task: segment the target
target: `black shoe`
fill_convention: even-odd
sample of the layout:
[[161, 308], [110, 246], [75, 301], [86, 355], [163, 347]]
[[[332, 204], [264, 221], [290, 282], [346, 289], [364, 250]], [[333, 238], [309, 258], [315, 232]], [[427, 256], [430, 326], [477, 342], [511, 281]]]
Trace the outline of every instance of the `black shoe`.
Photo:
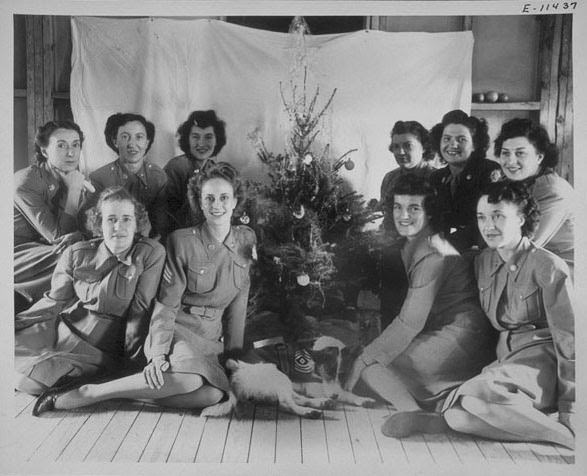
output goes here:
[[39, 396], [36, 401], [32, 411], [32, 415], [38, 417], [43, 413], [49, 411], [53, 411], [55, 408], [55, 401], [58, 395], [62, 393], [62, 388], [50, 388]]

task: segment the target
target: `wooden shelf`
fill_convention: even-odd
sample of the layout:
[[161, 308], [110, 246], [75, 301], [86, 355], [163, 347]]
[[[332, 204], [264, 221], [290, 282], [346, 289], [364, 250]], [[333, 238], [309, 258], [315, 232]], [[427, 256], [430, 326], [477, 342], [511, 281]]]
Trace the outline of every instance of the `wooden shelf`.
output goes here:
[[471, 108], [473, 110], [494, 110], [492, 111], [509, 110], [513, 111], [520, 110], [540, 110], [540, 101], [529, 101], [527, 102], [507, 102], [499, 103], [501, 102], [493, 103], [472, 103]]

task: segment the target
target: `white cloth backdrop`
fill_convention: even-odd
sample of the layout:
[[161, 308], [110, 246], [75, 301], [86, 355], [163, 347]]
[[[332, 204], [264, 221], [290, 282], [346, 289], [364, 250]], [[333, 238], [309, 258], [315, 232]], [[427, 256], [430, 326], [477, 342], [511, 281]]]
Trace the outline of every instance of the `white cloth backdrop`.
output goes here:
[[[292, 35], [247, 28], [216, 20], [152, 18], [135, 19], [76, 17], [72, 19], [73, 50], [72, 54], [71, 99], [73, 115], [86, 134], [82, 160], [83, 170], [87, 173], [116, 158], [106, 145], [103, 133], [106, 117], [115, 112], [139, 112], [156, 125], [156, 137], [148, 157], [161, 166], [180, 152], [175, 135], [178, 126], [193, 109], [213, 109], [226, 121], [228, 142], [218, 159], [232, 161], [247, 177], [262, 177], [262, 168], [248, 135], [257, 131], [272, 151], [283, 152], [289, 128], [279, 91], [280, 80], [288, 89], [295, 55], [299, 53], [299, 41]], [[346, 34], [308, 36], [305, 41], [309, 68], [310, 94], [320, 85], [319, 106], [324, 104], [333, 88], [338, 90], [322, 129], [322, 144], [330, 143], [333, 158], [355, 147], [359, 150], [351, 156], [357, 166], [351, 171], [343, 170], [344, 177], [367, 198], [378, 198], [383, 173], [397, 166], [388, 150], [390, 129], [396, 120], [418, 120], [427, 128], [437, 123], [445, 112], [457, 108], [470, 111], [473, 37], [471, 32], [430, 33], [394, 33], [364, 30]]]

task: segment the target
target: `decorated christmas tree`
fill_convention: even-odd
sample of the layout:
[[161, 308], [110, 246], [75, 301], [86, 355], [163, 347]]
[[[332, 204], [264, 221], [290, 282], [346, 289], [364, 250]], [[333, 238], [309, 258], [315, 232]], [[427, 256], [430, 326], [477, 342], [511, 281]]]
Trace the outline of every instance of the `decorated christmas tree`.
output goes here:
[[[255, 204], [255, 226], [259, 242], [257, 271], [254, 277], [251, 304], [252, 313], [267, 310], [278, 313], [284, 326], [287, 341], [307, 338], [309, 317], [319, 319], [334, 315], [342, 319], [354, 308], [359, 290], [368, 287], [375, 287], [378, 276], [376, 261], [376, 239], [373, 234], [363, 231], [365, 224], [379, 217], [374, 204], [367, 206], [361, 196], [351, 189], [340, 174], [342, 168], [353, 170], [355, 166], [351, 155], [358, 149], [351, 149], [336, 157], [331, 154], [331, 146], [322, 139], [322, 129], [336, 95], [336, 88], [323, 98], [319, 86], [308, 90], [308, 71], [303, 43], [299, 48], [298, 64], [300, 75], [293, 74], [288, 85], [279, 84], [282, 103], [289, 119], [288, 141], [285, 151], [277, 153], [268, 150], [262, 138], [257, 136], [252, 137], [268, 179], [249, 188]], [[296, 31], [302, 42], [305, 31]]]

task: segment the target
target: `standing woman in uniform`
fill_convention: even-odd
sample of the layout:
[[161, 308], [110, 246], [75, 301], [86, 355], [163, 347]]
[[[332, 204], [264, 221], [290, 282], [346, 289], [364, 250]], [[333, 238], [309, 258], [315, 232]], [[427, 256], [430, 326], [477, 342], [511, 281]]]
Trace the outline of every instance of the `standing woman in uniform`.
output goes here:
[[96, 239], [76, 243], [64, 250], [53, 274], [50, 291], [29, 309], [16, 315], [15, 362], [18, 376], [17, 389], [32, 394], [38, 394], [50, 388], [76, 378], [107, 374], [144, 367], [143, 343], [149, 328], [149, 318], [155, 299], [165, 259], [165, 251], [162, 245], [141, 235], [147, 232], [148, 219], [144, 208], [123, 187], [113, 187], [103, 191], [95, 208], [90, 211], [90, 225]]
[[[389, 426], [395, 436], [403, 436], [416, 432], [437, 431], [441, 422], [457, 431], [503, 441], [544, 441], [574, 448], [575, 364], [573, 290], [568, 266], [561, 258], [533, 243], [530, 238], [537, 225], [538, 212], [536, 203], [523, 184], [515, 182], [500, 182], [492, 185], [477, 203], [477, 224], [488, 247], [476, 258], [475, 265], [481, 304], [490, 322], [499, 332], [496, 361], [484, 368], [481, 374], [465, 382], [450, 395], [444, 404], [442, 414], [423, 414], [404, 412], [390, 417]], [[558, 421], [547, 414], [558, 411]]]
[[36, 163], [15, 173], [14, 212], [14, 280], [17, 313], [42, 297], [44, 293], [50, 289], [51, 277], [63, 250], [68, 246], [83, 238], [78, 228], [78, 213], [84, 193], [84, 176], [78, 169], [81, 150], [84, 136], [79, 126], [71, 121], [50, 121], [38, 129], [35, 139], [35, 155]]
[[219, 359], [220, 353], [242, 348], [246, 313], [250, 283], [249, 270], [254, 256], [255, 238], [254, 232], [246, 226], [231, 226], [231, 219], [234, 209], [242, 202], [243, 192], [240, 179], [235, 169], [229, 164], [220, 162], [195, 175], [188, 186], [191, 202], [200, 207], [206, 221], [199, 226], [177, 230], [169, 236], [167, 260], [145, 347], [148, 363], [142, 373], [105, 383], [84, 385], [66, 393], [47, 392], [38, 399], [35, 408], [37, 414], [47, 410], [76, 408], [112, 398], [149, 399], [161, 405], [179, 408], [202, 408], [219, 402], [229, 390], [229, 382]]

